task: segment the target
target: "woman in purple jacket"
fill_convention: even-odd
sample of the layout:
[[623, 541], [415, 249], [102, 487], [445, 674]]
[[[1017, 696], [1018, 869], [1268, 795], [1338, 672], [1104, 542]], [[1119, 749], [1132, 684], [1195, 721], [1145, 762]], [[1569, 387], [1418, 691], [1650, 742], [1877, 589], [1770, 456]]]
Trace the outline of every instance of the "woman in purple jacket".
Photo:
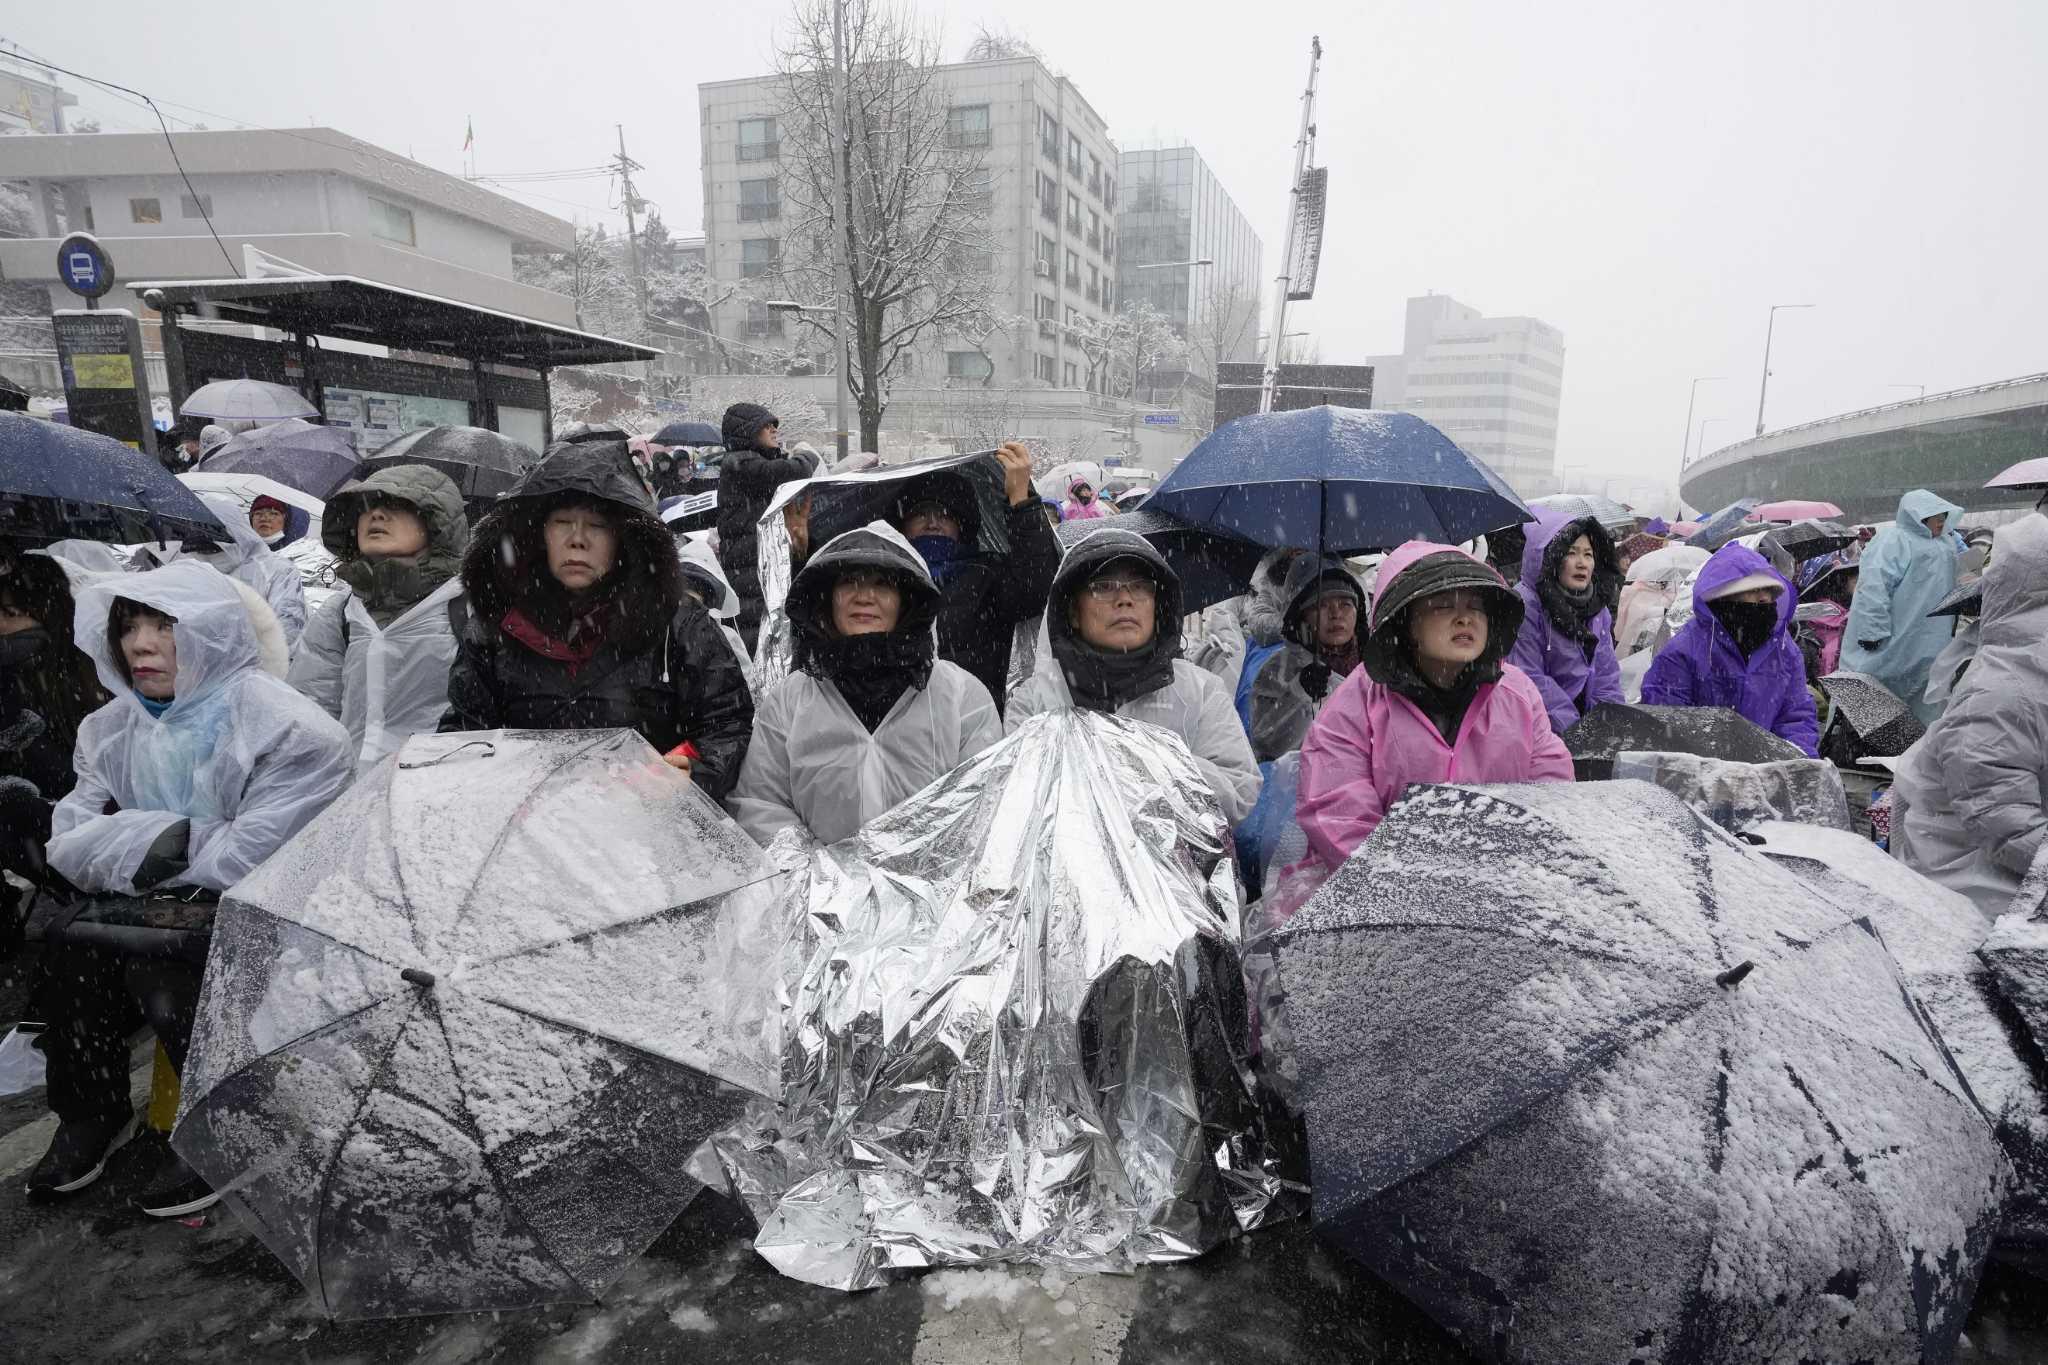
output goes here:
[[1793, 744], [1810, 757], [1817, 755], [1818, 725], [1815, 703], [1807, 687], [1804, 656], [1789, 634], [1797, 599], [1789, 583], [1755, 550], [1732, 542], [1718, 550], [1700, 572], [1693, 595], [1693, 617], [1655, 657], [1643, 681], [1642, 700], [1646, 705], [1725, 706]]
[[1619, 557], [1610, 534], [1593, 518], [1572, 519], [1560, 512], [1542, 511], [1527, 527], [1521, 579], [1517, 587], [1525, 606], [1523, 623], [1509, 659], [1538, 686], [1554, 731], [1563, 734], [1597, 703], [1624, 701], [1613, 643], [1611, 604], [1617, 599], [1622, 579]]

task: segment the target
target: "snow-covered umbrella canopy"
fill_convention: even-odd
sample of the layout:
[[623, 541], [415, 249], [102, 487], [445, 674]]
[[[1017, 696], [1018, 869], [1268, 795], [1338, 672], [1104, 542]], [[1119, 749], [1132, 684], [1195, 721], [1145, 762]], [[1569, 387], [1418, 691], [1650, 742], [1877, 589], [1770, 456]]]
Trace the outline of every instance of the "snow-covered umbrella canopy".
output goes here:
[[1760, 727], [1729, 708], [1600, 703], [1561, 736], [1572, 755], [1580, 781], [1609, 777], [1616, 756], [1626, 752], [1684, 753], [1743, 763], [1764, 763], [1805, 758], [1797, 746]]
[[1671, 544], [1644, 555], [1631, 563], [1625, 576], [1627, 582], [1642, 581], [1676, 585], [1693, 573], [1710, 558], [1709, 552], [1685, 544]]
[[415, 736], [233, 890], [220, 906], [173, 1143], [331, 1314], [356, 1318], [592, 1301], [676, 1216], [699, 1187], [682, 1172], [693, 1146], [736, 1114], [746, 1093], [776, 1093], [772, 933], [762, 854], [711, 801], [631, 732], [504, 732]]
[[1105, 467], [1096, 461], [1070, 461], [1056, 466], [1034, 481], [1034, 488], [1042, 498], [1065, 499], [1071, 482], [1076, 478], [1085, 479], [1099, 494], [1105, 479]]
[[1593, 517], [1612, 533], [1625, 534], [1633, 530], [1637, 519], [1633, 511], [1615, 499], [1596, 494], [1560, 493], [1530, 499], [1528, 505], [1533, 509], [1545, 509], [1563, 512], [1572, 519]]
[[1873, 930], [1660, 790], [1639, 783], [1416, 789], [1283, 931], [1279, 968], [1299, 1057], [1319, 1233], [1370, 1265], [1484, 1358], [1499, 1361], [1907, 1361], [1944, 1360], [1956, 1349], [2010, 1175], [1984, 1115]]
[[353, 474], [360, 457], [344, 430], [294, 418], [263, 425], [235, 436], [205, 457], [197, 468], [201, 473], [258, 475], [292, 487], [322, 501]]
[[1901, 755], [1925, 734], [1925, 727], [1908, 704], [1873, 676], [1849, 670], [1841, 670], [1820, 679], [1820, 686], [1843, 721], [1856, 736], [1859, 752], [1866, 756], [1893, 757]]
[[250, 379], [215, 380], [193, 391], [180, 409], [184, 418], [214, 421], [248, 421], [262, 423], [319, 416], [319, 410], [294, 389], [270, 382]]

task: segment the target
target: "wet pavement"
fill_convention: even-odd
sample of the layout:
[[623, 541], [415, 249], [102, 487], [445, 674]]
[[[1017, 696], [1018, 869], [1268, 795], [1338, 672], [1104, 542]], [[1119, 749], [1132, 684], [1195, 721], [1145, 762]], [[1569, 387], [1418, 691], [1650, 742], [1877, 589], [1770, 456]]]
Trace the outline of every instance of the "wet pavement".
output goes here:
[[[224, 1211], [190, 1226], [128, 1212], [127, 1199], [151, 1180], [163, 1148], [143, 1138], [118, 1155], [101, 1183], [62, 1205], [29, 1205], [20, 1191], [28, 1169], [43, 1151], [50, 1123], [38, 1092], [0, 1099], [0, 1353], [10, 1361], [279, 1362], [523, 1362], [700, 1360], [861, 1365], [877, 1361], [937, 1365], [1369, 1362], [1458, 1365], [1470, 1358], [1393, 1292], [1316, 1241], [1301, 1222], [1277, 1226], [1187, 1265], [1151, 1269], [1130, 1277], [1068, 1277], [1032, 1270], [938, 1271], [853, 1296], [784, 1279], [751, 1251], [752, 1224], [739, 1205], [703, 1194], [597, 1306], [344, 1324], [323, 1319], [286, 1269]], [[1998, 1267], [1980, 1295], [1962, 1361], [2048, 1362], [2048, 1285]], [[138, 1099], [148, 1073], [137, 1067]]]

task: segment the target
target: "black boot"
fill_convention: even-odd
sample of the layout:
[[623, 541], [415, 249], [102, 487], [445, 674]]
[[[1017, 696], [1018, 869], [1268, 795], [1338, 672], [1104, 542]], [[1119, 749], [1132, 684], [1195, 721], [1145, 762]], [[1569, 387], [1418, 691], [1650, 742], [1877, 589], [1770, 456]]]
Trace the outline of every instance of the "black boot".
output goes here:
[[32, 1200], [52, 1200], [80, 1191], [99, 1179], [110, 1156], [134, 1136], [136, 1116], [126, 1108], [97, 1118], [62, 1121], [52, 1143], [31, 1174], [25, 1191]]

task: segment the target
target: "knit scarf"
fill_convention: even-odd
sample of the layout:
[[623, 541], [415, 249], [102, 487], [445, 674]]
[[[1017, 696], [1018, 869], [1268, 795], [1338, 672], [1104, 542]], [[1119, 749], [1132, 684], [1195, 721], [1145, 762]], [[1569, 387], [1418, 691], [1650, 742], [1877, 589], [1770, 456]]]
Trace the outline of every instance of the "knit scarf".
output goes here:
[[420, 555], [394, 558], [356, 558], [337, 566], [335, 576], [349, 585], [380, 627], [388, 626], [397, 617], [414, 606], [459, 571], [459, 560], [432, 547]]
[[953, 537], [942, 535], [922, 535], [911, 539], [910, 543], [924, 561], [935, 584], [942, 588], [966, 566], [959, 541]]
[[1596, 641], [1588, 623], [1603, 609], [1594, 583], [1581, 590], [1568, 590], [1553, 573], [1544, 576], [1538, 587], [1538, 594], [1549, 620], [1559, 632], [1583, 645], [1591, 645]]
[[934, 665], [934, 645], [929, 630], [888, 631], [849, 636], [830, 635], [808, 631], [800, 633], [794, 662], [797, 669], [834, 686], [870, 734], [874, 732], [906, 690], [925, 688]]
[[500, 622], [502, 632], [541, 657], [567, 664], [570, 676], [574, 678], [582, 666], [591, 659], [604, 641], [604, 632], [594, 615], [576, 617], [565, 638], [553, 635], [517, 607], [506, 611]]
[[1074, 703], [1080, 709], [1114, 714], [1122, 705], [1168, 686], [1173, 676], [1173, 653], [1159, 648], [1157, 639], [1143, 650], [1127, 652], [1100, 649], [1075, 636], [1059, 643], [1055, 651]]

